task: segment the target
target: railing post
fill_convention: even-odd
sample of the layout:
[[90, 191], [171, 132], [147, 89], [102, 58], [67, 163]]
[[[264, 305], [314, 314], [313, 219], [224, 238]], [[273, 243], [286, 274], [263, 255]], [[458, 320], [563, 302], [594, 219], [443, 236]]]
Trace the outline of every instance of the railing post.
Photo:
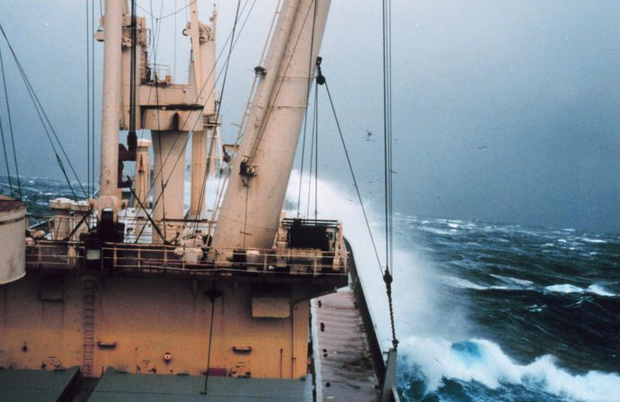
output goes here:
[[386, 369], [382, 386], [381, 398], [381, 402], [390, 402], [395, 399], [398, 398], [397, 393], [396, 366], [397, 356], [397, 352], [394, 348], [390, 348], [386, 364]]

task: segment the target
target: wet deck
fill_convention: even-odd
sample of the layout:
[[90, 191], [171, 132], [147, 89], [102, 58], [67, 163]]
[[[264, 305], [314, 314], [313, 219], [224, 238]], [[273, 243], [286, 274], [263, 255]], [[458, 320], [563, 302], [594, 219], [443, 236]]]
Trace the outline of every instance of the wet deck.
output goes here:
[[316, 299], [312, 301], [313, 326], [316, 330], [313, 334], [313, 340], [315, 351], [315, 361], [317, 392], [317, 401], [378, 401], [379, 393], [376, 387], [378, 383], [372, 364], [372, 360], [359, 310], [356, 305], [354, 294], [351, 290], [342, 290], [335, 293]]

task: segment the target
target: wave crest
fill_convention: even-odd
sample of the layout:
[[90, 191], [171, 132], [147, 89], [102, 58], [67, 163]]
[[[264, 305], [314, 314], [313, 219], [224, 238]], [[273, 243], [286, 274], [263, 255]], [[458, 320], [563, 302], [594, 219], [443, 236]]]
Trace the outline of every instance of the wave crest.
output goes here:
[[582, 375], [574, 375], [556, 365], [554, 357], [549, 355], [541, 356], [528, 365], [517, 364], [505, 354], [497, 344], [485, 339], [473, 339], [455, 343], [434, 339], [410, 337], [401, 342], [401, 356], [405, 365], [416, 370], [423, 377], [427, 392], [432, 392], [443, 386], [443, 379], [451, 379], [469, 382], [476, 381], [492, 389], [496, 389], [503, 383], [517, 384], [560, 397], [588, 401], [616, 401], [620, 392], [620, 374], [590, 371]]

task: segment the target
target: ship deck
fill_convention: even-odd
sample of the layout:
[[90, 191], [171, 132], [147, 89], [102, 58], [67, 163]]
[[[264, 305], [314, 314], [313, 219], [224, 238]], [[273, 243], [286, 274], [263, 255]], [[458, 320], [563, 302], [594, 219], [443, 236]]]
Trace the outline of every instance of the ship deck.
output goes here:
[[77, 366], [66, 369], [53, 371], [35, 370], [22, 370], [0, 369], [0, 400], [4, 401], [19, 402], [50, 402], [66, 400], [73, 391], [80, 376], [80, 370]]
[[102, 377], [94, 383], [84, 378], [80, 378], [80, 371], [77, 366], [69, 369], [58, 371], [28, 370], [0, 370], [0, 399], [13, 402], [42, 402], [65, 401], [78, 402], [172, 402], [176, 401], [191, 402], [258, 402], [265, 401], [300, 402], [313, 402], [313, 386], [311, 377], [301, 380], [209, 377], [205, 393], [205, 376], [197, 376], [144, 374], [131, 374], [108, 368]]
[[342, 289], [335, 293], [312, 300], [313, 339], [315, 358], [315, 367], [318, 401], [379, 401], [378, 381], [372, 363], [372, 358], [360, 312], [352, 290]]
[[176, 401], [193, 402], [211, 402], [228, 401], [235, 402], [258, 401], [290, 401], [309, 402], [313, 401], [311, 377], [303, 380], [259, 379], [234, 378], [228, 377], [209, 377], [205, 393], [205, 378], [200, 376], [159, 375], [145, 374], [128, 374], [109, 368], [101, 378], [87, 402], [172, 402]]

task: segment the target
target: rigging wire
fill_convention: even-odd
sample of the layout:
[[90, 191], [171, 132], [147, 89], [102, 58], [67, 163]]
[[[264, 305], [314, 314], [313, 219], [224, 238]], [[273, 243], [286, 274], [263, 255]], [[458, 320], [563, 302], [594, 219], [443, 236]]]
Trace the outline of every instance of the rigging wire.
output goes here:
[[[236, 47], [242, 32], [256, 3], [256, 0], [254, 0], [246, 16], [244, 21], [239, 30], [239, 34], [234, 42], [233, 48]], [[183, 155], [190, 139], [190, 135], [186, 140], [181, 153], [177, 157], [172, 169], [172, 172]], [[205, 89], [208, 82], [208, 77], [197, 96], [196, 101], [199, 99]], [[201, 116], [197, 118], [189, 131], [193, 132], [198, 122], [203, 118]], [[159, 196], [157, 200], [154, 201], [152, 209], [154, 208], [162, 198], [163, 191]], [[162, 171], [161, 167], [156, 173], [152, 183], [158, 178]], [[166, 163], [172, 151], [169, 151], [163, 161], [162, 166]], [[250, 0], [246, 0], [242, 9], [241, 10], [241, 14], [243, 14], [247, 5]], [[223, 48], [216, 60], [216, 65], [223, 54]], [[207, 96], [207, 99], [214, 94], [214, 89], [213, 87]], [[231, 32], [225, 42], [224, 47], [232, 37], [232, 32]], [[222, 72], [221, 70], [216, 77], [216, 83], [220, 79]], [[180, 126], [184, 127], [189, 117], [188, 115]], [[171, 149], [174, 147], [179, 137], [177, 136], [173, 142]], [[215, 70], [215, 64], [209, 73], [209, 77]], [[171, 177], [169, 174], [164, 186], [167, 184]], [[228, 57], [224, 64], [227, 66], [230, 60]]]
[[332, 112], [344, 151], [346, 160], [350, 171], [358, 199], [369, 235], [380, 273], [383, 273], [381, 261], [376, 243], [370, 224], [358, 183], [351, 160], [338, 117], [327, 81], [325, 79], [325, 86]]
[[[190, 136], [188, 136], [181, 151], [177, 157], [170, 174], [166, 179], [165, 183], [166, 185], [171, 178], [174, 170], [180, 159], [184, 154], [190, 139]], [[239, 29], [239, 34], [234, 42], [233, 49], [237, 44], [253, 9], [256, 3], [256, 0], [254, 0], [247, 14], [243, 23]], [[149, 192], [151, 191], [156, 180], [162, 172], [162, 168], [160, 166], [153, 179]], [[197, 101], [205, 90], [208, 79], [207, 79], [198, 94], [196, 100]], [[189, 131], [193, 131], [197, 124], [202, 119], [202, 115], [198, 118], [197, 118]], [[162, 198], [163, 191], [156, 200], [154, 200], [152, 208], [154, 209], [155, 207]], [[163, 161], [162, 166], [166, 163], [172, 151], [169, 151]], [[241, 14], [243, 14], [247, 5], [250, 0], [246, 0], [243, 7], [242, 6]], [[216, 65], [223, 54], [223, 49], [222, 49], [216, 59]], [[145, 228], [144, 226], [136, 238], [137, 243]], [[225, 42], [224, 48], [232, 36], [232, 32], [231, 32]], [[209, 75], [213, 74], [215, 70], [215, 64], [210, 70]], [[214, 93], [214, 87], [208, 94], [207, 99]], [[180, 126], [184, 127], [189, 117], [189, 115]], [[178, 135], [173, 142], [171, 149], [173, 148], [178, 139]], [[218, 81], [223, 71], [220, 72], [216, 78], [216, 82]], [[227, 59], [225, 63], [227, 65], [229, 63], [230, 59]]]
[[211, 308], [211, 315], [210, 324], [208, 345], [207, 358], [207, 368], [205, 373], [205, 377], [204, 388], [201, 394], [207, 394], [207, 390], [209, 375], [210, 364], [212, 347], [213, 329], [214, 325], [213, 325], [215, 309], [215, 302], [216, 298], [218, 291], [217, 293], [215, 282], [213, 282], [211, 292], [210, 290]]
[[86, 196], [86, 192], [57, 134], [52, 125], [50, 120], [45, 111], [29, 79], [14, 50], [1, 23], [0, 25], [0, 31], [6, 42], [20, 73], [32, 101], [34, 105], [45, 132], [56, 156], [56, 158], [68, 184], [73, 194], [75, 195], [74, 191], [63, 163], [57, 151], [50, 133], [51, 132], [56, 141], [56, 142], [67, 162], [79, 186]]
[[[250, 157], [248, 159], [248, 164], [252, 165], [257, 152], [261, 142], [265, 130], [261, 130], [269, 119], [284, 83], [284, 79], [281, 79], [279, 85], [272, 102], [271, 101], [271, 105], [268, 105], [268, 109], [264, 118], [262, 119], [261, 124], [262, 126], [258, 136], [253, 146]], [[306, 24], [312, 8], [312, 3], [308, 8], [301, 27], [294, 44], [293, 48], [285, 69], [281, 76], [285, 77], [290, 67], [304, 28]]]
[[[319, 75], [317, 78], [317, 82], [321, 81], [325, 86], [328, 97], [337, 128], [344, 151], [348, 166], [352, 177], [357, 195], [362, 211], [365, 222], [370, 238], [375, 256], [377, 261], [377, 265], [386, 286], [386, 292], [388, 300], [392, 337], [392, 343], [395, 350], [397, 349], [398, 343], [396, 336], [392, 292], [391, 286], [393, 279], [387, 265], [384, 271], [382, 264], [365, 208], [349, 154], [344, 138], [329, 87], [319, 67]], [[390, 245], [392, 239], [386, 239], [386, 243]], [[385, 250], [391, 250], [388, 245]], [[388, 256], [386, 254], [386, 262]], [[391, 192], [391, 188], [388, 190]]]
[[[212, 232], [214, 227], [215, 216], [224, 194], [224, 189], [230, 177], [232, 170], [232, 162], [229, 162], [223, 170], [218, 176], [216, 196], [213, 201], [212, 214], [212, 219], [208, 221], [207, 236], [212, 236]], [[255, 93], [259, 80], [258, 75], [255, 75], [248, 97], [243, 115], [239, 125], [237, 134], [233, 145], [233, 149], [238, 146], [243, 134], [244, 128], [247, 122], [249, 115], [251, 103]], [[271, 38], [272, 33], [278, 13], [277, 12], [280, 8], [281, 0], [278, 0], [276, 7], [276, 12], [273, 17], [270, 26], [267, 37]], [[269, 41], [268, 39], [264, 44], [259, 65], [263, 65], [263, 59], [266, 52]], [[257, 0], [254, 0], [247, 17], [242, 26], [242, 31], [251, 12]]]
[[391, 47], [391, 0], [383, 0], [382, 15], [383, 63], [383, 94], [384, 128], [384, 152], [385, 206], [385, 242], [386, 264], [383, 276], [388, 299], [390, 319], [392, 335], [392, 343], [395, 351], [398, 346], [398, 340], [396, 334], [392, 295], [393, 269], [393, 199], [392, 195], [393, 191], [392, 181], [393, 175], [392, 162], [393, 158], [392, 141], [392, 110], [391, 106], [392, 102], [392, 86], [391, 63], [392, 54]]
[[318, 95], [315, 87], [315, 95], [314, 93], [315, 100], [313, 110], [311, 131], [310, 146], [310, 162], [308, 178], [308, 188], [307, 195], [306, 216], [309, 220], [310, 215], [310, 211], [312, 194], [312, 173], [314, 166], [315, 141], [316, 129], [316, 117], [317, 111]]
[[95, 58], [95, 39], [94, 35], [95, 23], [95, 0], [91, 0], [91, 31], [90, 35], [91, 45], [91, 98], [90, 102], [91, 108], [91, 135], [91, 142], [90, 140], [91, 147], [90, 151], [91, 155], [90, 160], [91, 160], [90, 173], [92, 186], [89, 190], [90, 194], [94, 196], [96, 186], [95, 171], [96, 160], [95, 147], [95, 121], [96, 117], [95, 108], [96, 91], [95, 82], [95, 71], [96, 67]]
[[6, 76], [4, 66], [3, 57], [0, 49], [0, 69], [2, 73], [2, 78], [6, 104], [9, 126], [13, 156], [14, 166], [16, 174], [18, 190], [19, 196], [21, 200], [23, 197], [19, 172], [17, 160], [17, 156], [14, 137], [14, 133], [11, 114], [10, 104], [8, 94], [8, 90], [6, 80]]
[[310, 53], [308, 69], [308, 83], [306, 95], [306, 105], [304, 115], [303, 131], [302, 148], [302, 152], [300, 164], [300, 173], [298, 197], [297, 210], [297, 217], [298, 219], [300, 214], [301, 196], [303, 179], [306, 137], [307, 125], [308, 109], [308, 105], [312, 83], [312, 79], [309, 78], [313, 76], [312, 69], [314, 46], [314, 40], [316, 23], [317, 9], [317, 1], [315, 0], [314, 3], [314, 13], [311, 40]]
[[[68, 155], [59, 139], [45, 110], [31, 83], [12, 46], [2, 24], [0, 24], [0, 32], [4, 38], [10, 50], [16, 65], [22, 78], [23, 79], [31, 99], [36, 109], [44, 129], [47, 135], [53, 150], [56, 155], [56, 158], [64, 170], [64, 166], [57, 151], [51, 136], [48, 134], [51, 132], [56, 140], [57, 143], [71, 170], [84, 194], [86, 194], [78, 175], [72, 165]], [[66, 180], [71, 188], [71, 183], [67, 175]]]
[[[314, 194], [315, 198], [314, 211], [314, 215], [315, 221], [317, 221], [318, 215], [318, 170], [319, 138], [319, 117], [318, 90], [315, 90], [315, 109], [314, 120], [315, 118], [314, 127], [315, 131], [314, 135], [315, 143], [315, 159], [314, 164], [315, 170], [314, 174], [315, 184]], [[318, 82], [314, 85], [318, 86]]]
[[[175, 15], [187, 9], [193, 4], [197, 2], [199, 0], [193, 0], [193, 1], [180, 8], [176, 9], [172, 12], [162, 16], [160, 12], [160, 17], [155, 17], [152, 11], [152, 6], [150, 12], [141, 6], [139, 5], [136, 6], [146, 13], [152, 18], [160, 19], [165, 19]], [[175, 3], [175, 9], [176, 7], [176, 1]]]
[[129, 127], [129, 136], [133, 135], [135, 139], [136, 117], [136, 88], [137, 90], [136, 81], [137, 77], [136, 77], [138, 38], [137, 39], [138, 27], [137, 28], [138, 22], [136, 12], [137, 0], [131, 0], [131, 48], [130, 69], [131, 67], [130, 76], [130, 107], [129, 111], [130, 113], [129, 120], [130, 118]]
[[5, 139], [4, 131], [1, 119], [1, 115], [0, 117], [0, 132], [3, 150], [5, 160], [7, 175], [10, 191], [11, 197], [14, 198], [14, 192], [11, 175], [10, 168], [9, 159], [7, 153], [7, 149]]
[[91, 68], [90, 61], [91, 63], [90, 52], [90, 37], [91, 28], [90, 23], [89, 0], [85, 0], [86, 22], [86, 100], [86, 107], [87, 111], [86, 118], [86, 132], [87, 142], [86, 146], [87, 168], [87, 188], [88, 194], [90, 197], [91, 181], [91, 155], [90, 151], [91, 147], [91, 131], [90, 133], [91, 124], [90, 120], [91, 116], [91, 107], [90, 100], [91, 102], [90, 73]]
[[[231, 56], [234, 48], [236, 31], [239, 20], [239, 15], [241, 4], [241, 0], [238, 0], [235, 13], [235, 18], [232, 30], [230, 44], [225, 64], [224, 74], [221, 87], [219, 99], [217, 106], [215, 118], [214, 130], [216, 130], [220, 115], [222, 103], [225, 91]], [[205, 167], [204, 177], [205, 179], [201, 186], [199, 202], [198, 208], [199, 214], [202, 209], [203, 201], [205, 197], [206, 187], [206, 179], [208, 175], [208, 163]], [[193, 232], [194, 237], [199, 225], [200, 216], [198, 216], [196, 222]]]

